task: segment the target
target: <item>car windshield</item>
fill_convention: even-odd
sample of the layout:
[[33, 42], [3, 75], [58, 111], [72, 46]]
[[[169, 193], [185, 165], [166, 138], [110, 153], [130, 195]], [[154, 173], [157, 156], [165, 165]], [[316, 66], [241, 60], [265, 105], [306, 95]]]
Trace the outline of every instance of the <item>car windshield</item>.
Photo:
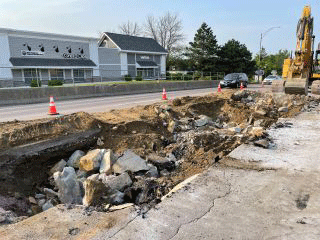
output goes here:
[[240, 74], [236, 73], [232, 73], [227, 75], [226, 75], [224, 79], [227, 80], [238, 80], [236, 79], [240, 78]]
[[278, 77], [271, 75], [270, 75], [266, 78], [271, 79], [276, 79]]

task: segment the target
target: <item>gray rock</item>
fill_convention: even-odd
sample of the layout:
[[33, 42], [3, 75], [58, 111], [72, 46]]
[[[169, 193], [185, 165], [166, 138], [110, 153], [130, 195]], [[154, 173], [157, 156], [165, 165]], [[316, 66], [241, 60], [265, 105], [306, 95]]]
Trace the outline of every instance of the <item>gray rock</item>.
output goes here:
[[149, 170], [145, 175], [146, 177], [150, 177], [157, 178], [159, 177], [159, 173], [157, 167], [153, 166], [155, 165], [149, 164], [148, 165], [150, 169]]
[[108, 176], [104, 174], [100, 174], [99, 178], [101, 179], [103, 183], [109, 187], [112, 191], [117, 191], [115, 190], [122, 191], [126, 188], [132, 185], [132, 181], [128, 173], [126, 172], [123, 173], [117, 176], [111, 175], [112, 176]]
[[247, 98], [249, 94], [248, 93], [247, 91], [238, 91], [234, 93], [233, 93], [231, 97], [232, 100], [237, 101], [241, 101], [242, 98]]
[[165, 170], [160, 171], [160, 175], [163, 176], [168, 176], [170, 174], [168, 170], [164, 169]]
[[177, 160], [173, 153], [171, 153], [167, 155], [167, 157], [169, 160], [170, 161], [176, 162]]
[[110, 204], [116, 205], [120, 205], [120, 204], [124, 203], [124, 198], [125, 194], [119, 191], [116, 191], [111, 194], [107, 196], [103, 197], [106, 201], [107, 202]]
[[174, 169], [175, 168], [175, 164], [174, 161], [171, 161], [167, 158], [162, 157], [155, 154], [149, 154], [147, 157], [147, 161], [151, 163], [155, 166], [156, 166], [159, 171], [166, 169], [170, 171]]
[[200, 118], [200, 119], [194, 121], [196, 122], [194, 122], [196, 127], [201, 127], [206, 125], [210, 122], [208, 120], [204, 118]]
[[88, 174], [86, 171], [78, 170], [77, 170], [76, 174], [78, 179], [86, 178]]
[[39, 201], [38, 199], [38, 204], [41, 208], [46, 202], [46, 200], [45, 199], [41, 199]]
[[137, 155], [131, 150], [126, 150], [122, 156], [116, 161], [112, 167], [114, 173], [122, 173], [128, 171], [134, 172], [143, 171], [147, 171], [149, 170], [149, 166], [148, 168], [146, 161]]
[[[47, 197], [43, 194], [35, 194], [35, 198], [37, 199], [41, 199]], [[61, 172], [63, 170], [62, 168]]]
[[54, 179], [55, 183], [59, 190], [58, 192], [58, 196], [61, 202], [65, 204], [69, 203], [70, 204], [81, 204], [82, 200], [81, 192], [79, 184], [77, 180], [76, 175], [74, 168], [70, 167], [65, 167], [62, 172], [58, 172], [54, 173]]
[[67, 164], [66, 161], [64, 161], [63, 159], [61, 160], [53, 166], [50, 170], [51, 175], [52, 175], [56, 172], [62, 172], [62, 171], [66, 165]]
[[288, 112], [288, 107], [280, 107], [278, 110], [278, 112]]
[[99, 171], [101, 173], [111, 174], [112, 172], [112, 165], [116, 160], [116, 158], [113, 153], [112, 150], [108, 149], [104, 154], [103, 158], [102, 159]]
[[84, 152], [80, 150], [76, 150], [70, 157], [67, 163], [68, 166], [76, 168], [79, 168], [80, 158], [84, 156], [85, 154]]
[[88, 171], [99, 170], [101, 162], [102, 159], [106, 150], [104, 149], [96, 149], [88, 152], [87, 154], [80, 158], [80, 161], [79, 166], [80, 170], [90, 172]]
[[255, 141], [254, 144], [255, 145], [259, 147], [264, 147], [262, 148], [268, 149], [269, 147], [270, 142], [267, 140], [266, 139], [262, 139], [262, 140]]
[[45, 211], [55, 206], [51, 203], [51, 200], [49, 200], [44, 204], [42, 206], [42, 210]]
[[58, 193], [52, 190], [53, 189], [44, 188], [43, 191], [49, 198], [56, 197], [58, 197]]

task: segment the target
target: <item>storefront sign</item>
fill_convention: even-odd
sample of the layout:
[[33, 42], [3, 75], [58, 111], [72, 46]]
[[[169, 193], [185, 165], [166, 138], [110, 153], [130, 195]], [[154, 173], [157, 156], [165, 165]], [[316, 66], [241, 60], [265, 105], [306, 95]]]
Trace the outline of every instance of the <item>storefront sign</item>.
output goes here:
[[22, 56], [39, 56], [44, 55], [44, 52], [38, 51], [32, 51], [22, 50], [21, 52]]
[[141, 56], [140, 58], [145, 60], [149, 60], [151, 58], [148, 56]]
[[76, 54], [64, 53], [62, 56], [65, 58], [77, 59], [81, 58], [85, 58], [85, 55], [83, 54]]

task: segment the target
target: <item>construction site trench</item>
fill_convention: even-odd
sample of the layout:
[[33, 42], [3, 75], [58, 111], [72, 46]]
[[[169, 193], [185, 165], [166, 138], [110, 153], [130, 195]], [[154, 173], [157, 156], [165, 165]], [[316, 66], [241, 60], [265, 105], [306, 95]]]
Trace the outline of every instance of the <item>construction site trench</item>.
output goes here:
[[91, 114], [82, 112], [53, 118], [29, 121], [14, 121], [0, 124], [0, 225], [15, 223], [60, 204], [64, 204], [71, 208], [80, 205], [85, 205], [85, 211], [107, 211], [114, 205], [133, 203], [139, 207], [142, 214], [155, 205], [178, 184], [190, 177], [216, 165], [220, 167], [255, 168], [253, 164], [244, 166], [227, 157], [230, 152], [243, 143], [252, 144], [264, 148], [272, 148], [273, 142], [265, 130], [271, 127], [275, 128], [290, 127], [290, 122], [283, 124], [277, 124], [277, 119], [292, 117], [303, 111], [308, 111], [319, 105], [319, 99], [311, 96], [274, 94], [249, 91], [224, 90], [223, 92], [200, 97], [184, 97], [149, 105], [101, 113]]

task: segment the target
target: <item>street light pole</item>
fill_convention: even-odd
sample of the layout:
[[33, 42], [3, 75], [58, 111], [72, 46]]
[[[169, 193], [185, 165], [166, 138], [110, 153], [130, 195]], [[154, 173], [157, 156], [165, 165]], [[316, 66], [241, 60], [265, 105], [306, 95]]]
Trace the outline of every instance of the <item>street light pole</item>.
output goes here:
[[[268, 30], [263, 33], [261, 33], [260, 38], [260, 43], [259, 58], [259, 68], [261, 71], [261, 58], [262, 44], [262, 40], [266, 35], [267, 33], [274, 29], [279, 28], [280, 28], [279, 26], [277, 27], [272, 27], [268, 29]], [[260, 80], [260, 76], [259, 74], [259, 78]]]
[[260, 43], [259, 58], [259, 66], [261, 63], [261, 56], [262, 44], [262, 40], [266, 35], [267, 33], [274, 29], [279, 28], [280, 28], [279, 26], [277, 27], [272, 27], [268, 29], [268, 30], [263, 33], [261, 33], [260, 38]]

